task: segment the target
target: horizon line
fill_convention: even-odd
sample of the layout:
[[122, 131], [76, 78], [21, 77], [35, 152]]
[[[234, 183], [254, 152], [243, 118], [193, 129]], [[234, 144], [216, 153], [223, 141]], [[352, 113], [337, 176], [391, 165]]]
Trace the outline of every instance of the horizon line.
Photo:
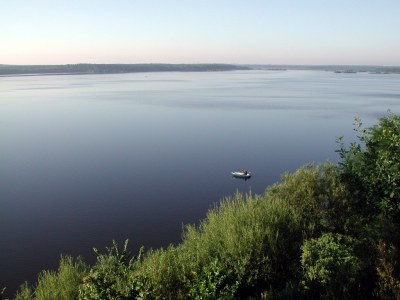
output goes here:
[[224, 62], [202, 63], [184, 63], [186, 62], [178, 63], [157, 62], [145, 63], [104, 63], [79, 62], [75, 63], [39, 64], [16, 64], [0, 63], [0, 66], [55, 66], [78, 65], [221, 65], [244, 66], [316, 66], [314, 67], [323, 66], [355, 66], [378, 67], [400, 67], [400, 65], [371, 64], [312, 64], [302, 63], [297, 64], [275, 63], [228, 63]]

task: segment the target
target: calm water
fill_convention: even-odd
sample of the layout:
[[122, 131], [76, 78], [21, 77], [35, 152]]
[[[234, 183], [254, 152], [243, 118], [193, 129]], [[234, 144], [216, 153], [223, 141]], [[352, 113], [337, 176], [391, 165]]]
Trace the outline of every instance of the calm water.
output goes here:
[[[279, 180], [281, 172], [293, 170], [310, 161], [320, 162], [337, 160], [335, 138], [344, 135], [351, 142], [354, 136], [352, 123], [354, 116], [360, 116], [368, 127], [389, 109], [400, 114], [400, 75], [344, 74], [310, 71], [246, 71], [242, 72], [202, 73], [144, 73], [140, 74], [7, 77], [0, 78], [0, 284], [12, 291], [25, 280], [34, 281], [39, 270], [56, 267], [61, 254], [82, 255], [91, 263], [94, 258], [92, 247], [102, 248], [115, 239], [121, 242], [129, 237], [131, 248], [136, 251], [140, 245], [156, 247], [179, 242], [183, 224], [194, 223], [203, 218], [212, 204], [237, 190], [262, 194], [267, 186]], [[251, 170], [254, 175], [249, 181], [233, 179], [229, 171], [244, 168]]]

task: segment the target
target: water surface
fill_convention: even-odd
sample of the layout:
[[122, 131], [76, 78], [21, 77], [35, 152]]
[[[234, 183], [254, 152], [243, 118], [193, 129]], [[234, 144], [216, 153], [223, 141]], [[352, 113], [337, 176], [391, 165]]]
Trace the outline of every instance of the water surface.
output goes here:
[[[0, 168], [0, 283], [12, 291], [25, 280], [34, 281], [38, 270], [57, 267], [60, 254], [82, 255], [91, 263], [94, 258], [91, 247], [103, 248], [114, 239], [121, 242], [129, 237], [132, 250], [142, 245], [155, 248], [179, 242], [183, 224], [195, 223], [202, 219], [212, 204], [237, 191], [263, 193], [267, 186], [277, 181], [283, 172], [292, 171], [308, 162], [337, 161], [335, 137], [343, 135], [350, 141], [354, 138], [352, 121], [355, 116], [360, 116], [368, 127], [389, 109], [400, 114], [400, 75], [343, 74], [315, 71], [237, 71], [208, 73], [148, 73], [105, 75], [77, 75], [10, 77], [0, 78], [0, 141], [1, 145]], [[254, 176], [248, 181], [233, 179], [229, 171], [244, 168], [251, 170]]]

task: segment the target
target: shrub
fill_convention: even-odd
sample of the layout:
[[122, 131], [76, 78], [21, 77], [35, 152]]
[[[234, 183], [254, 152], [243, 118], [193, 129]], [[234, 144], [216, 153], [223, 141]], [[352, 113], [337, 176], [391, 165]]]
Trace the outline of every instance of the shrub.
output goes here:
[[346, 231], [346, 226], [349, 214], [346, 210], [349, 196], [345, 186], [340, 181], [335, 166], [329, 163], [318, 165], [309, 164], [299, 169], [294, 173], [284, 173], [280, 182], [271, 186], [267, 190], [267, 199], [273, 198], [277, 198], [281, 199], [288, 205], [295, 208], [300, 215], [304, 239], [318, 237], [321, 233], [332, 231], [339, 232]]
[[[363, 251], [359, 251], [359, 256], [363, 263], [364, 275], [361, 284], [366, 289], [373, 289], [379, 284], [382, 289], [382, 273], [378, 273], [381, 262], [377, 258], [383, 254], [378, 244], [380, 240], [386, 244], [391, 244], [398, 249], [400, 245], [400, 116], [389, 114], [379, 119], [379, 124], [366, 129], [362, 127], [361, 119], [355, 119], [355, 130], [358, 134], [358, 141], [350, 144], [347, 149], [339, 138], [340, 147], [338, 151], [341, 158], [338, 167], [341, 180], [346, 186], [352, 199], [348, 204], [347, 208], [354, 213], [349, 219], [349, 223], [354, 228], [352, 234], [362, 243]], [[399, 265], [393, 265], [395, 273], [399, 273]]]
[[137, 283], [139, 296], [144, 299], [187, 299], [187, 292], [185, 287], [183, 278], [185, 270], [185, 263], [181, 258], [180, 248], [171, 245], [166, 249], [150, 250], [145, 256], [139, 267], [135, 270], [134, 275]]
[[222, 200], [220, 204], [209, 211], [206, 217], [197, 228], [193, 226], [187, 226], [185, 230], [182, 251], [186, 252], [188, 257], [192, 257], [191, 268], [193, 273], [188, 275], [188, 282], [192, 295], [196, 294], [205, 297], [222, 297], [233, 296], [237, 289], [256, 285], [263, 277], [264, 269], [268, 269], [267, 258], [264, 254], [264, 237], [265, 233], [260, 211], [262, 198], [236, 193], [233, 197]]
[[78, 299], [78, 292], [81, 281], [88, 268], [81, 258], [75, 259], [69, 256], [62, 256], [59, 265], [58, 271], [42, 271], [38, 277], [38, 282], [34, 290], [28, 283], [23, 284], [16, 295], [16, 299], [21, 300], [26, 300], [30, 299], [43, 300], [63, 299], [68, 300]]
[[209, 297], [218, 298], [253, 295], [258, 294], [271, 287], [276, 288], [282, 285], [281, 281], [291, 277], [291, 263], [297, 261], [301, 242], [301, 229], [299, 225], [299, 218], [296, 210], [281, 199], [269, 199], [264, 196], [257, 196], [245, 195], [237, 193], [233, 198], [226, 198], [220, 204], [209, 211], [205, 220], [201, 222], [199, 227], [190, 226], [186, 228], [182, 248], [192, 260], [192, 268], [193, 273], [188, 276], [188, 285], [193, 296], [197, 294], [204, 298]]
[[400, 116], [390, 114], [380, 119], [378, 125], [366, 129], [362, 128], [362, 122], [357, 118], [355, 122], [356, 128], [354, 129], [358, 132], [359, 143], [352, 143], [349, 148], [345, 148], [342, 141], [340, 140], [340, 148], [338, 151], [341, 157], [340, 169], [343, 180], [347, 183], [355, 198], [363, 212], [369, 214], [375, 214], [379, 212], [388, 217], [397, 224], [400, 224]]
[[357, 285], [360, 268], [360, 263], [354, 252], [355, 242], [351, 237], [338, 234], [327, 233], [318, 238], [305, 241], [302, 247], [301, 263], [303, 268], [303, 277], [302, 284], [308, 296], [314, 297], [320, 297], [324, 299], [350, 299], [358, 293]]
[[[80, 287], [79, 292], [79, 299], [85, 300], [94, 299], [134, 299], [137, 294], [135, 282], [132, 278], [131, 273], [136, 266], [136, 261], [134, 257], [133, 259], [127, 249], [128, 241], [127, 239], [122, 249], [120, 249], [114, 240], [111, 247], [106, 247], [107, 253], [103, 254], [95, 248], [93, 249], [97, 255], [97, 260], [96, 265], [92, 267], [88, 275], [83, 278], [83, 283]], [[140, 258], [140, 253], [138, 257]]]
[[211, 209], [199, 226], [186, 226], [183, 241], [180, 245], [148, 252], [140, 265], [134, 272], [134, 278], [143, 284], [142, 295], [146, 295], [150, 299], [230, 299], [236, 296], [255, 296], [270, 288], [278, 288], [285, 285], [285, 280], [293, 278], [298, 261], [302, 236], [297, 210], [280, 198], [274, 198], [268, 199], [263, 196], [255, 196], [236, 193], [233, 197], [222, 200], [220, 204]]
[[28, 283], [29, 282], [24, 282], [20, 287], [15, 296], [15, 300], [29, 300], [33, 299], [34, 295], [33, 294], [34, 292], [32, 288]]

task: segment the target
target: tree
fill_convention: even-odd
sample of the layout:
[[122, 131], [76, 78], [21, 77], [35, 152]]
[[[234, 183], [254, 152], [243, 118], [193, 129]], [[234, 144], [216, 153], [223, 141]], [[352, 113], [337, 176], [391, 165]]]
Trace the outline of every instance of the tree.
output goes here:
[[358, 134], [359, 142], [353, 143], [346, 149], [341, 140], [339, 152], [341, 159], [339, 170], [342, 182], [346, 185], [352, 196], [350, 207], [359, 219], [359, 237], [367, 238], [373, 241], [377, 245], [380, 239], [399, 247], [400, 243], [400, 116], [389, 112], [387, 116], [380, 118], [379, 123], [367, 129], [363, 128], [360, 119], [355, 120], [356, 130]]
[[364, 251], [359, 251], [359, 256], [364, 263], [365, 272], [364, 281], [368, 286], [377, 285], [379, 280], [378, 294], [382, 295], [386, 293], [383, 287], [387, 290], [388, 285], [381, 282], [389, 282], [386, 278], [394, 278], [399, 281], [400, 267], [394, 263], [390, 265], [394, 269], [389, 272], [387, 268], [382, 267], [386, 253], [380, 245], [392, 245], [394, 249], [399, 249], [400, 243], [400, 116], [389, 113], [380, 119], [378, 124], [367, 129], [363, 128], [360, 119], [356, 119], [355, 123], [359, 141], [345, 148], [341, 139], [339, 152], [341, 159], [338, 169], [342, 181], [350, 192], [351, 198], [349, 204], [350, 209], [353, 213], [352, 222], [354, 230], [352, 235], [362, 241]]
[[357, 198], [358, 202], [364, 206], [363, 210], [369, 214], [374, 214], [381, 213], [384, 217], [388, 218], [400, 225], [400, 116], [389, 113], [387, 116], [383, 117], [379, 120], [379, 124], [367, 129], [362, 128], [362, 122], [358, 119], [355, 120], [356, 129], [360, 143], [352, 143], [347, 150], [340, 139], [341, 146], [338, 151], [341, 157], [340, 168], [342, 177]]

